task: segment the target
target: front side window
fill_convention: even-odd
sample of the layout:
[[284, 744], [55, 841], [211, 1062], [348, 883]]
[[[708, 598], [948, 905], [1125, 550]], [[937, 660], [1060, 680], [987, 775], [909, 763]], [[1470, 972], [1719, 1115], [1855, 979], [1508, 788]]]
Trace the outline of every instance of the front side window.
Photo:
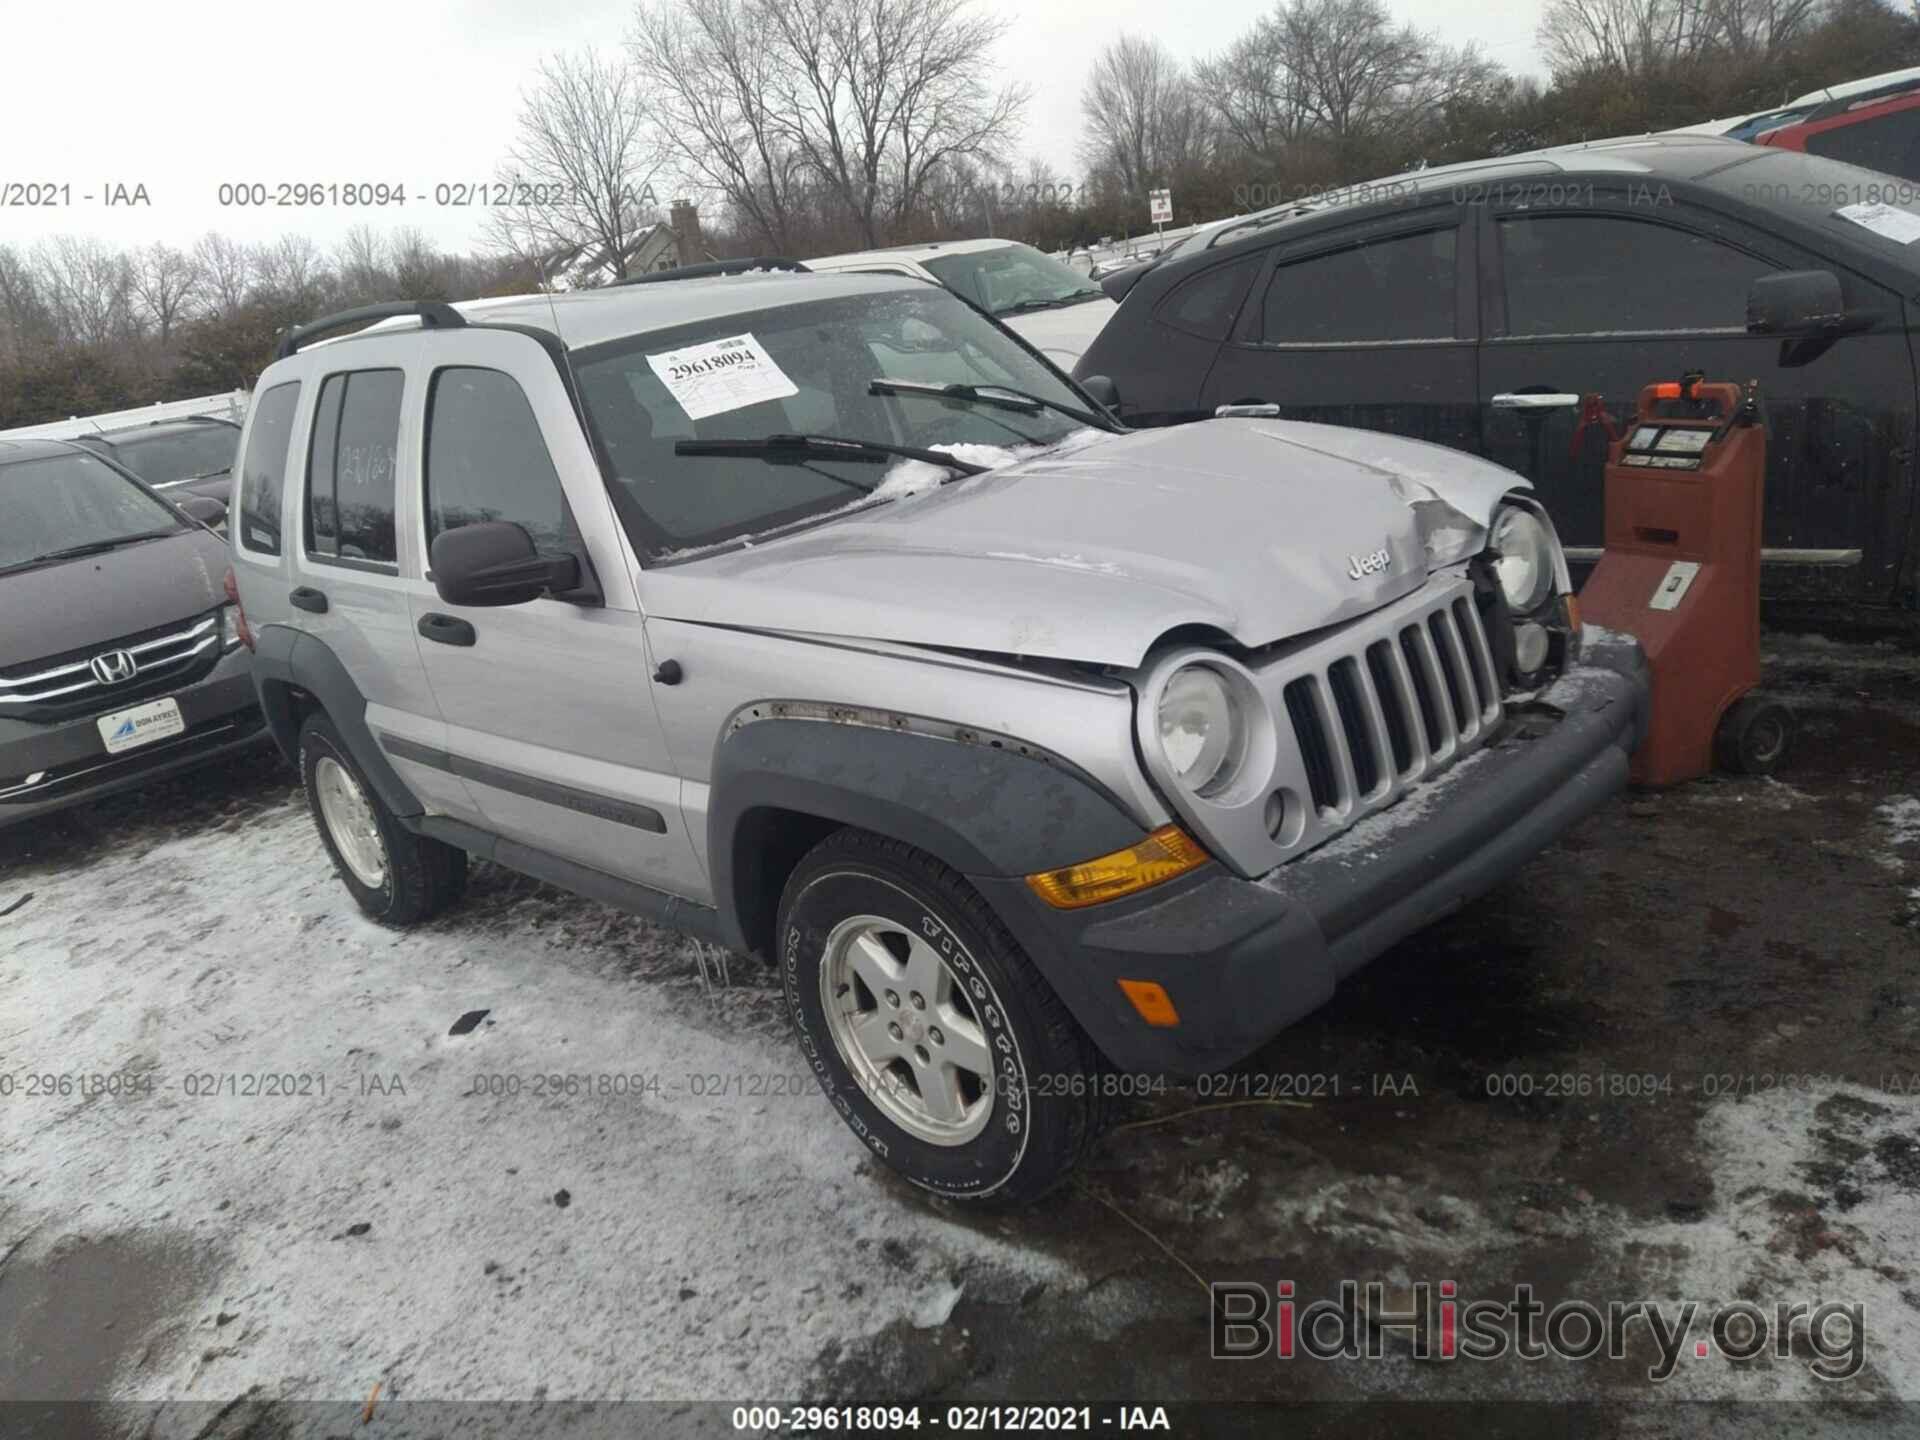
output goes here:
[[484, 368], [450, 367], [435, 372], [428, 397], [425, 485], [428, 542], [443, 531], [482, 521], [506, 521], [523, 526], [541, 551], [564, 551], [572, 545], [562, 487], [532, 408], [518, 382], [504, 373]]
[[323, 383], [317, 404], [307, 470], [307, 545], [315, 557], [388, 564], [396, 562], [394, 505], [400, 411], [405, 374], [396, 368], [330, 374]]
[[1598, 215], [1524, 215], [1500, 220], [1498, 231], [1507, 310], [1507, 336], [1582, 335], [1619, 333], [1744, 330], [1747, 293], [1753, 279], [1775, 268], [1770, 264], [1715, 240], [1663, 224]]
[[25, 568], [101, 551], [180, 531], [184, 524], [174, 512], [95, 456], [75, 451], [0, 466], [0, 571]]
[[281, 554], [281, 517], [284, 474], [301, 384], [295, 381], [274, 386], [256, 399], [252, 409], [238, 493], [242, 518], [238, 531], [245, 548], [272, 555]]
[[1078, 409], [1086, 404], [1053, 370], [942, 289], [922, 286], [750, 312], [585, 348], [574, 359], [582, 397], [618, 487], [616, 497], [637, 549], [655, 556], [717, 544], [900, 494], [887, 480], [910, 461], [875, 463], [814, 458], [775, 464], [756, 456], [678, 455], [679, 440], [759, 439], [778, 434], [821, 435], [930, 449], [961, 447], [962, 457], [999, 464], [1060, 441], [1084, 424], [1050, 409], [1031, 413], [922, 395], [872, 395], [875, 379], [1012, 387]]
[[1280, 265], [1269, 284], [1264, 298], [1262, 340], [1268, 344], [1358, 343], [1442, 339], [1455, 337], [1455, 229], [1449, 228], [1365, 242], [1339, 251]]
[[944, 285], [995, 316], [1077, 304], [1101, 297], [1104, 292], [1078, 271], [1027, 245], [1010, 244], [998, 248], [931, 257], [920, 262]]

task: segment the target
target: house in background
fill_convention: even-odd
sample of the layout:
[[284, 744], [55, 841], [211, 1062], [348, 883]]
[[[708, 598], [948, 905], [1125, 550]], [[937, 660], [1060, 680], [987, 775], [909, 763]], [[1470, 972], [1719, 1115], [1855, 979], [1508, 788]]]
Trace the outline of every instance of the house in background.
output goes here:
[[[686, 200], [676, 200], [670, 209], [668, 221], [656, 221], [619, 248], [626, 276], [666, 270], [715, 258], [705, 247], [696, 205]], [[613, 252], [607, 246], [577, 246], [550, 253], [542, 262], [542, 272], [554, 277], [554, 288], [564, 290], [594, 288], [620, 279], [623, 269], [615, 265]]]

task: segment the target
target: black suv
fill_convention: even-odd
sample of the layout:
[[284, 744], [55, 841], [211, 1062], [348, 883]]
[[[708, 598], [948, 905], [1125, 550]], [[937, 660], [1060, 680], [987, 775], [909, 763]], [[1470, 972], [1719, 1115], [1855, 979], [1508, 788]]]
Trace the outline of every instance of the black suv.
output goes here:
[[[1651, 136], [1420, 172], [1261, 213], [1193, 236], [1153, 263], [1106, 282], [1121, 307], [1075, 367], [1075, 376], [1137, 426], [1212, 416], [1221, 405], [1269, 406], [1263, 413], [1393, 432], [1484, 455], [1534, 479], [1576, 563], [1600, 543], [1605, 433], [1625, 422], [1642, 385], [1697, 369], [1718, 380], [1759, 380], [1769, 431], [1766, 592], [1775, 600], [1913, 605], [1916, 576], [1914, 303], [1920, 298], [1920, 206], [1911, 183], [1811, 155], [1703, 136]], [[1604, 420], [1580, 403], [1591, 392], [1605, 397]]]
[[195, 416], [77, 437], [77, 442], [108, 456], [158, 491], [201, 495], [226, 503], [230, 500], [231, 476], [241, 432], [234, 422], [211, 416]]
[[0, 828], [60, 807], [99, 797], [269, 738], [258, 708], [236, 611], [226, 590], [227, 548], [201, 521], [223, 517], [225, 507], [203, 497], [183, 497], [178, 508], [99, 453], [64, 441], [0, 439]]

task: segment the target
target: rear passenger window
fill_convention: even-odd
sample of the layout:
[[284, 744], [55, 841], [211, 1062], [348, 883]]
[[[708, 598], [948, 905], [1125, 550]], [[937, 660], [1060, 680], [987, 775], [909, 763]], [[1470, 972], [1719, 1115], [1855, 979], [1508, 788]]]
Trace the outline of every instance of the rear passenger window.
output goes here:
[[324, 380], [317, 405], [307, 473], [307, 548], [315, 557], [386, 564], [396, 562], [394, 503], [400, 411], [405, 374], [394, 368], [334, 374]]
[[240, 537], [245, 549], [273, 555], [281, 554], [281, 520], [284, 474], [301, 384], [295, 380], [272, 387], [254, 402], [239, 484]]
[[1330, 254], [1282, 265], [1276, 272], [1265, 294], [1262, 339], [1269, 344], [1357, 343], [1453, 338], [1455, 334], [1455, 229], [1449, 228], [1376, 240]]
[[574, 548], [562, 488], [532, 408], [519, 384], [511, 376], [486, 368], [448, 367], [434, 374], [428, 401], [426, 464], [427, 536], [429, 544], [442, 531], [481, 521], [506, 521], [524, 526], [539, 549], [554, 551]]
[[1163, 323], [1203, 339], [1222, 340], [1228, 334], [1251, 280], [1263, 257], [1255, 255], [1208, 270], [1184, 282], [1159, 304], [1156, 315]]

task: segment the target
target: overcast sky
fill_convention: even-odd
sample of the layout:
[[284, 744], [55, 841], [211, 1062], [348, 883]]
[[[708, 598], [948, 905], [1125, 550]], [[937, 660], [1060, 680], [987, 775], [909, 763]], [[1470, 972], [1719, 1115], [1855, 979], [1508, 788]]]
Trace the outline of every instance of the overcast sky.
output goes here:
[[[219, 0], [70, 0], [5, 6], [6, 78], [0, 85], [0, 201], [11, 181], [66, 184], [73, 200], [67, 208], [0, 208], [0, 240], [23, 244], [59, 232], [92, 233], [122, 244], [186, 243], [210, 228], [253, 241], [301, 229], [328, 248], [354, 223], [417, 226], [445, 249], [464, 250], [478, 242], [485, 212], [434, 205], [436, 184], [490, 178], [510, 142], [519, 95], [540, 55], [594, 44], [613, 50], [627, 31], [632, 0], [340, 0], [306, 9]], [[1043, 0], [982, 0], [1014, 21], [1001, 55], [1008, 75], [1034, 90], [1021, 150], [1048, 160], [1063, 177], [1078, 178], [1079, 95], [1092, 55], [1119, 31], [1153, 35], [1188, 60], [1219, 51], [1270, 6], [1270, 0]], [[1456, 44], [1476, 40], [1491, 57], [1515, 71], [1538, 73], [1533, 37], [1541, 0], [1388, 0], [1396, 14]], [[403, 209], [238, 209], [219, 204], [222, 182], [402, 182], [411, 198]], [[103, 203], [113, 185], [145, 187], [151, 205], [122, 208]]]

